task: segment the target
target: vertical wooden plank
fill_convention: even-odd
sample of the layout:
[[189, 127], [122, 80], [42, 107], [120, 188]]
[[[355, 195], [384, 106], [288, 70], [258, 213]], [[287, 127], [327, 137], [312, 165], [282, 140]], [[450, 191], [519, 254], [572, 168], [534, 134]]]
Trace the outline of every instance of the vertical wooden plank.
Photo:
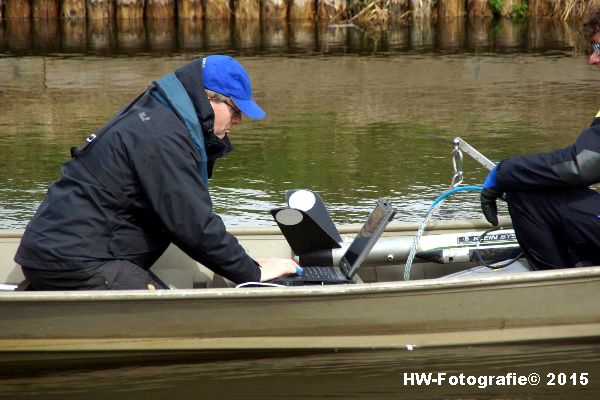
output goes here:
[[467, 0], [466, 6], [467, 10], [467, 14], [469, 18], [482, 17], [492, 17], [492, 10], [489, 4], [488, 0]]
[[203, 26], [202, 19], [190, 18], [181, 18], [178, 22], [177, 26], [178, 28], [178, 43], [181, 48], [187, 50], [197, 50], [204, 47]]
[[455, 17], [438, 17], [438, 44], [441, 49], [445, 49], [452, 50], [459, 49], [463, 46], [464, 38], [464, 30], [465, 24], [463, 18]]
[[261, 43], [261, 24], [259, 20], [255, 19], [236, 19], [235, 30], [235, 35], [234, 42], [236, 47], [240, 49], [247, 49], [251, 50], [256, 49], [257, 45]]
[[[4, 8], [6, 0], [0, 0], [0, 20], [4, 18]], [[4, 33], [3, 28], [2, 26], [2, 34]]]
[[310, 20], [290, 20], [289, 25], [289, 42], [292, 47], [296, 49], [311, 50], [315, 49], [317, 43], [316, 30], [316, 22], [311, 18]]
[[502, 18], [499, 24], [500, 28], [496, 37], [496, 46], [500, 49], [519, 48], [523, 46], [523, 43], [526, 38], [524, 32], [527, 27], [522, 24], [516, 24], [511, 20], [506, 18]]
[[446, 17], [463, 17], [465, 14], [465, 0], [444, 0], [437, 3], [438, 5], [438, 16], [443, 18]]
[[262, 18], [270, 20], [285, 20], [287, 17], [287, 4], [285, 0], [263, 0], [262, 5]]
[[277, 18], [279, 19], [272, 19], [262, 25], [262, 43], [265, 48], [271, 50], [276, 50], [283, 49], [287, 48], [287, 21]]
[[531, 16], [540, 17], [544, 17], [549, 15], [551, 11], [551, 3], [550, 5], [551, 0], [528, 0], [528, 14]]
[[514, 8], [514, 7], [519, 0], [503, 0], [503, 5], [501, 15], [504, 16], [509, 16]]
[[148, 40], [149, 50], [154, 51], [170, 52], [176, 50], [176, 41], [175, 18], [154, 18], [146, 20], [146, 25]]
[[204, 35], [205, 45], [209, 52], [221, 51], [229, 49], [232, 47], [231, 34], [231, 19], [227, 18], [221, 19], [216, 19], [213, 18], [204, 20], [204, 31], [206, 34]]
[[[145, 50], [146, 44], [145, 26], [142, 18], [118, 18], [116, 25], [116, 40], [117, 48], [121, 51], [136, 51]], [[131, 15], [130, 13], [125, 15]]]
[[33, 21], [33, 46], [36, 50], [40, 50], [46, 52], [53, 52], [59, 50], [60, 46], [60, 20], [57, 18], [40, 18]]
[[436, 0], [410, 0], [410, 10], [413, 17], [418, 19], [422, 18], [426, 19], [431, 18], [433, 6]]
[[347, 12], [347, 0], [317, 0], [317, 15], [318, 19], [323, 20], [336, 20], [340, 18], [345, 17]]
[[177, 0], [177, 13], [179, 19], [192, 19], [201, 20], [203, 17], [203, 11], [202, 0]]
[[410, 0], [389, 0], [389, 10], [391, 19], [395, 19], [406, 18], [409, 16], [410, 4]]
[[61, 28], [61, 33], [62, 49], [71, 52], [85, 52], [87, 49], [87, 43], [86, 20], [85, 18], [73, 18], [72, 16], [62, 21]]
[[[144, 0], [115, 0], [116, 12], [116, 19], [142, 19], [144, 15]], [[127, 24], [127, 26], [133, 29], [134, 25], [136, 26], [140, 24]], [[126, 37], [130, 37], [129, 33], [133, 33], [127, 29]], [[119, 35], [119, 32], [116, 33]]]
[[[108, 19], [104, 18], [87, 19], [87, 44], [89, 49], [100, 53], [105, 52], [112, 52], [115, 46], [116, 41], [115, 34], [115, 22], [113, 18]], [[100, 15], [99, 13], [94, 15]]]
[[236, 20], [256, 20], [260, 19], [260, 0], [236, 0], [234, 6], [234, 15]]
[[31, 8], [29, 0], [7, 0], [5, 5], [4, 10], [5, 17], [9, 19], [16, 18], [29, 18], [31, 15]]
[[[146, 0], [145, 19], [173, 19], [175, 16], [175, 0]], [[154, 26], [158, 26], [162, 24], [157, 24]]]
[[62, 0], [60, 6], [60, 14], [61, 18], [68, 19], [77, 19], [86, 18], [86, 0]]
[[7, 47], [14, 51], [30, 51], [32, 46], [32, 39], [31, 18], [20, 18], [15, 17], [5, 19], [6, 29]]
[[231, 11], [228, 0], [205, 0], [205, 18], [208, 19], [218, 19], [216, 20], [229, 19], [231, 16]]
[[466, 41], [468, 48], [475, 50], [480, 49], [488, 49], [493, 43], [493, 37], [491, 33], [493, 18], [469, 18], [467, 25]]
[[115, 7], [114, 0], [86, 0], [86, 14], [88, 20], [92, 20], [113, 19], [115, 14]]
[[50, 18], [54, 19], [58, 18], [59, 14], [59, 7], [58, 0], [31, 0], [32, 8], [32, 16], [34, 19], [38, 19], [42, 18], [46, 19]]
[[288, 16], [290, 21], [307, 20], [313, 19], [316, 13], [315, 1], [311, 0], [293, 0], [288, 3]]

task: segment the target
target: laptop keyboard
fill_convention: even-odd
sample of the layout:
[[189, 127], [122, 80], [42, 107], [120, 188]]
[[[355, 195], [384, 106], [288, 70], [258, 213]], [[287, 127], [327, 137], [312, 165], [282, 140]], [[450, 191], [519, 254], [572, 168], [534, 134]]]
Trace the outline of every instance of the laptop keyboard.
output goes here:
[[306, 280], [343, 280], [348, 279], [341, 275], [339, 270], [332, 267], [307, 266], [303, 267], [303, 271], [302, 278]]

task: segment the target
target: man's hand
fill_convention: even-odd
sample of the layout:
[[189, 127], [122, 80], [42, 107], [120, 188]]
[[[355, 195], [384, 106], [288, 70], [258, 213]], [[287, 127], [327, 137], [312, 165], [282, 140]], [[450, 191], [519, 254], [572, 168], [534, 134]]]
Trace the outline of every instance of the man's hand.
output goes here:
[[496, 186], [496, 167], [494, 167], [487, 176], [483, 184], [483, 189], [480, 196], [481, 209], [487, 221], [494, 226], [498, 226], [497, 206], [496, 201], [504, 194]]
[[257, 258], [256, 260], [261, 267], [261, 282], [262, 282], [274, 279], [283, 275], [299, 273], [300, 275], [302, 271], [297, 263], [290, 259], [280, 258]]

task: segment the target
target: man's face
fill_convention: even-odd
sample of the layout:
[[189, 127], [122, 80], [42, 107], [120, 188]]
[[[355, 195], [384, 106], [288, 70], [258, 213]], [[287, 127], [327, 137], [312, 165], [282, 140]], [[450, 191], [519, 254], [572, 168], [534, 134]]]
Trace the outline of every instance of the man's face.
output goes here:
[[233, 126], [241, 123], [242, 118], [241, 113], [235, 104], [229, 99], [225, 102], [212, 99], [210, 102], [215, 116], [214, 123], [214, 134], [221, 139], [222, 139], [229, 134]]
[[600, 31], [593, 35], [592, 38], [591, 42], [592, 48], [592, 52], [589, 57], [588, 63], [592, 65], [595, 65], [599, 70], [600, 68], [600, 46], [596, 46], [596, 48], [594, 48], [595, 43], [596, 44], [600, 44]]

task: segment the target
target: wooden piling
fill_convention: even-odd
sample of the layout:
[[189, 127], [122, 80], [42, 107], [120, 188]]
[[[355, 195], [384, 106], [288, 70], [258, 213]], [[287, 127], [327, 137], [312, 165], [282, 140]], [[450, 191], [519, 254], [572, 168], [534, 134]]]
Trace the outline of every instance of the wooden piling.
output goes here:
[[530, 16], [541, 17], [548, 16], [551, 12], [551, 5], [549, 0], [528, 0], [528, 12]]
[[503, 16], [509, 16], [512, 12], [516, 4], [520, 2], [522, 0], [503, 0], [503, 4], [501, 14]]
[[60, 6], [60, 14], [61, 18], [66, 19], [77, 19], [86, 18], [86, 0], [62, 0]]
[[436, 0], [410, 0], [410, 10], [413, 18], [421, 19], [419, 18], [427, 19], [431, 18], [432, 13], [433, 5]]
[[177, 0], [177, 13], [179, 19], [192, 19], [201, 20], [203, 17], [203, 13], [202, 0]]
[[239, 49], [252, 49], [256, 48], [257, 44], [261, 42], [261, 24], [257, 20], [249, 19], [236, 19], [235, 30], [235, 35], [234, 40], [235, 46]]
[[466, 37], [466, 42], [469, 48], [474, 50], [482, 48], [488, 49], [492, 44], [491, 26], [493, 22], [492, 18], [474, 18], [468, 18]]
[[288, 3], [288, 17], [290, 21], [306, 20], [313, 19], [316, 13], [315, 2], [312, 0], [294, 0]]
[[467, 14], [469, 18], [484, 17], [492, 17], [492, 10], [489, 4], [488, 0], [467, 0], [466, 4], [466, 8]]
[[269, 50], [281, 49], [287, 47], [287, 37], [288, 39], [287, 30], [287, 21], [280, 19], [271, 19], [267, 24], [263, 24], [262, 31], [262, 43], [265, 48]]
[[190, 18], [181, 18], [177, 24], [178, 31], [177, 33], [179, 46], [183, 49], [188, 50], [192, 49], [196, 51], [204, 47], [203, 26], [202, 19]]
[[[145, 19], [173, 19], [175, 15], [175, 0], [146, 0]], [[162, 24], [154, 24], [158, 26]]]
[[16, 18], [29, 18], [31, 15], [31, 8], [29, 0], [8, 0], [5, 5], [4, 10], [4, 14], [5, 18], [9, 19]]
[[445, 0], [437, 3], [438, 7], [437, 11], [438, 13], [438, 17], [442, 18], [451, 17], [463, 17], [465, 14], [465, 0]]
[[144, 15], [144, 1], [140, 0], [115, 0], [116, 12], [116, 18], [126, 20], [128, 19], [133, 20], [138, 19], [142, 19]]
[[205, 0], [205, 19], [214, 19], [218, 20], [229, 19], [231, 16], [231, 11], [228, 0]]
[[[390, 19], [395, 20], [407, 18], [410, 14], [409, 9], [410, 11], [410, 0], [390, 0], [389, 5]], [[350, 10], [350, 3], [348, 7]], [[355, 10], [357, 12], [361, 10]]]
[[223, 19], [216, 19], [206, 18], [204, 22], [205, 42], [205, 47], [211, 50], [215, 48], [224, 49], [231, 49], [231, 19], [227, 18]]
[[31, 51], [32, 39], [31, 18], [8, 18], [4, 21], [6, 25], [6, 38], [7, 48], [8, 48], [14, 51]]
[[331, 21], [331, 22], [342, 19], [347, 19], [347, 0], [317, 0], [317, 15], [318, 19], [322, 20]]
[[146, 20], [146, 26], [148, 42], [148, 46], [151, 51], [171, 52], [176, 50], [177, 45], [176, 36], [175, 22], [173, 18], [155, 18]]
[[287, 4], [285, 0], [263, 0], [262, 5], [262, 18], [268, 20], [285, 20], [287, 17]]
[[59, 7], [58, 0], [31, 0], [32, 16], [35, 19], [57, 19], [59, 15]]
[[523, 33], [526, 28], [525, 24], [517, 24], [513, 23], [510, 19], [504, 18], [498, 23], [500, 28], [497, 32], [496, 41], [496, 45], [500, 48], [521, 48], [523, 45], [523, 41], [527, 39]]
[[288, 41], [292, 47], [303, 49], [311, 49], [315, 47], [316, 43], [316, 29], [314, 20], [291, 20], [289, 23], [289, 39]]
[[34, 20], [33, 29], [33, 48], [40, 51], [47, 52], [52, 52], [57, 51], [60, 47], [60, 20], [57, 18], [41, 18]]
[[110, 52], [115, 46], [115, 28], [114, 19], [95, 18], [95, 19], [87, 19], [87, 40], [88, 48], [96, 52]]
[[116, 32], [116, 38], [117, 48], [120, 50], [131, 50], [136, 51], [141, 50], [145, 50], [146, 46], [146, 40], [144, 20], [140, 18], [118, 18], [117, 15]]
[[86, 15], [88, 20], [94, 20], [113, 19], [115, 14], [115, 6], [113, 0], [86, 0]]
[[61, 37], [62, 47], [64, 51], [84, 52], [87, 48], [87, 41], [86, 18], [78, 18], [68, 17], [68, 19], [63, 20], [61, 24]]
[[448, 18], [438, 17], [438, 44], [441, 49], [457, 49], [463, 46], [464, 40], [464, 28], [465, 26], [463, 18], [455, 17], [446, 17]]
[[234, 15], [236, 20], [258, 20], [260, 17], [260, 0], [236, 0], [234, 7]]

